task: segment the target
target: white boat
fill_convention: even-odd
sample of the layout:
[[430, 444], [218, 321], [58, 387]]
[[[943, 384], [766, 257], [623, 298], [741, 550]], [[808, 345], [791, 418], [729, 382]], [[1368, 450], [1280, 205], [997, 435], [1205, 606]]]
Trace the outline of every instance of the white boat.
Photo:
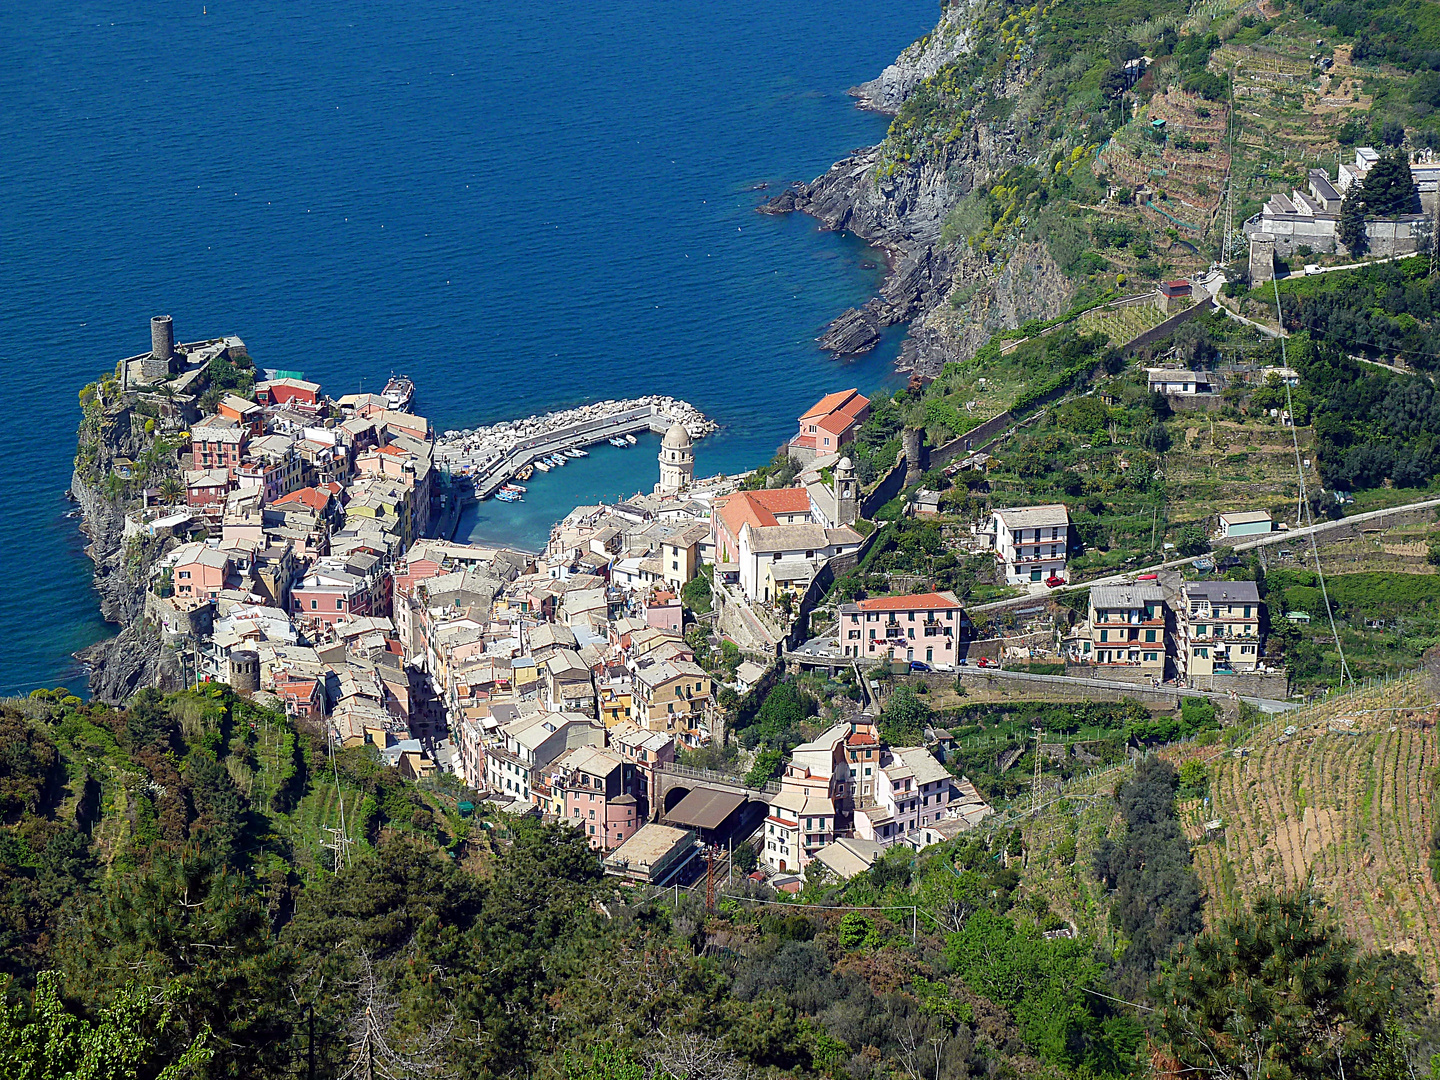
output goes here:
[[628, 445], [636, 445], [638, 441], [633, 434], [627, 434], [623, 437]]
[[629, 445], [620, 437], [613, 437], [608, 440], [609, 444], [618, 448], [624, 448]]
[[501, 490], [522, 494], [523, 494], [528, 490], [525, 486], [513, 483], [507, 483], [502, 486]]
[[546, 459], [554, 466], [559, 467], [564, 465], [567, 463], [567, 459], [562, 455], [557, 453]]
[[573, 459], [580, 459], [589, 455], [583, 450], [572, 448], [564, 451], [566, 456]]
[[543, 460], [534, 461], [534, 467], [541, 472], [549, 472], [552, 467], [549, 463]]

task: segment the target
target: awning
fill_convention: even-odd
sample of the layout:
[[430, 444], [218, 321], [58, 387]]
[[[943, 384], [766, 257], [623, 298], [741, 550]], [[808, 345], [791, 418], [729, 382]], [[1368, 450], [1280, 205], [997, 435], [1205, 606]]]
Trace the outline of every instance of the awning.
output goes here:
[[674, 825], [678, 824], [708, 830], [717, 829], [735, 810], [746, 802], [745, 796], [713, 788], [697, 787], [689, 792], [673, 809], [664, 815], [665, 823]]

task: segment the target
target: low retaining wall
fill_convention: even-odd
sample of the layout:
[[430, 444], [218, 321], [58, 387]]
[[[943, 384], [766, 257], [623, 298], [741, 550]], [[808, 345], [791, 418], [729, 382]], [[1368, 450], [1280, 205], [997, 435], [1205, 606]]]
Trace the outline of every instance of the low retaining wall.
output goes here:
[[1218, 673], [1208, 676], [1194, 676], [1189, 681], [1194, 689], [1208, 691], [1283, 700], [1289, 695], [1289, 680], [1285, 672], [1271, 673]]

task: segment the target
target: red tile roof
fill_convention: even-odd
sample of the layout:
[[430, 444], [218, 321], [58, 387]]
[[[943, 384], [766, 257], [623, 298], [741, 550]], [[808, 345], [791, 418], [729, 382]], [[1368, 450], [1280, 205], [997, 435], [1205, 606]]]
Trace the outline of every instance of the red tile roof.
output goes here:
[[859, 394], [856, 388], [828, 394], [803, 414], [801, 420], [843, 411], [852, 417], [869, 403], [869, 399]]
[[937, 593], [916, 594], [918, 595], [877, 597], [858, 602], [858, 606], [865, 611], [899, 611], [949, 609], [960, 609], [962, 605], [954, 600]]
[[809, 496], [804, 488], [785, 488], [738, 492], [716, 501], [716, 508], [729, 534], [737, 539], [742, 526], [748, 522], [753, 528], [780, 525], [776, 515], [809, 513], [810, 507]]
[[330, 491], [313, 487], [306, 487], [289, 493], [274, 501], [273, 505], [278, 506], [293, 503], [298, 503], [318, 511], [323, 511], [333, 497]]

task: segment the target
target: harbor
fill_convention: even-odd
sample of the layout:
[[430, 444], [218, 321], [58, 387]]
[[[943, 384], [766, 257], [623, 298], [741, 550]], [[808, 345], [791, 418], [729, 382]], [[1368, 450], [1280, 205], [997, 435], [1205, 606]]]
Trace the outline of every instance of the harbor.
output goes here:
[[610, 400], [480, 428], [445, 431], [435, 443], [435, 461], [454, 477], [469, 481], [477, 500], [496, 496], [505, 501], [519, 501], [525, 490], [513, 481], [529, 479], [535, 471], [546, 472], [587, 455], [587, 447], [604, 443], [619, 447], [635, 445], [635, 433], [650, 431], [662, 435], [678, 421], [695, 441], [716, 430], [718, 425], [688, 402], [666, 396], [653, 395], [637, 399], [618, 401]]

